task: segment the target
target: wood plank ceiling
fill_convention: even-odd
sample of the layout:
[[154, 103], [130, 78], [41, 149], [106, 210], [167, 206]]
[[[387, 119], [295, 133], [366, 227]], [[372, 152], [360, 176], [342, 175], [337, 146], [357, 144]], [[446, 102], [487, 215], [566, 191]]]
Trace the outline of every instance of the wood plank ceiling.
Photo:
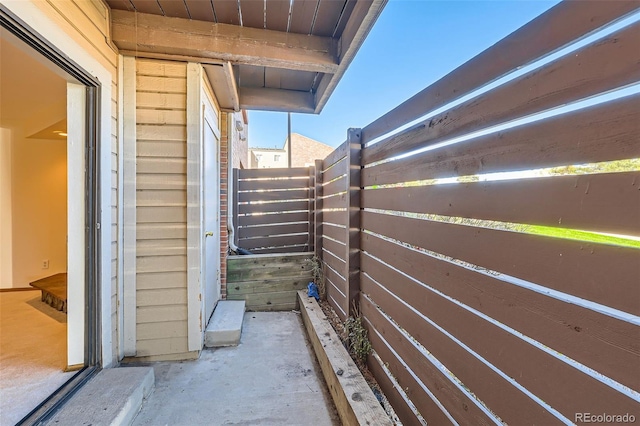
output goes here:
[[225, 79], [220, 73], [233, 74], [224, 91], [237, 90], [236, 96], [228, 97], [227, 108], [240, 108], [319, 113], [388, 0], [106, 0], [112, 11], [112, 39], [122, 52], [139, 56], [203, 62], [210, 80], [219, 82]]

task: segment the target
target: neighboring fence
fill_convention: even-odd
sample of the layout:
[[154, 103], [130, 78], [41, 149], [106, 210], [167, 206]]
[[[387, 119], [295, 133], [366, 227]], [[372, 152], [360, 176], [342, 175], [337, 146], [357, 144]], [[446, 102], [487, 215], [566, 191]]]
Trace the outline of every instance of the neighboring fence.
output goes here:
[[[358, 301], [375, 351], [368, 364], [404, 424], [502, 424], [554, 424], [580, 422], [588, 415], [640, 415], [640, 248], [614, 240], [597, 242], [599, 234], [568, 234], [569, 229], [640, 237], [640, 171], [634, 170], [558, 176], [526, 175], [526, 171], [581, 164], [640, 158], [640, 95], [636, 94], [555, 116], [544, 115], [509, 128], [484, 130], [640, 82], [640, 24], [636, 22], [529, 71], [452, 106], [390, 136], [383, 136], [577, 40], [640, 7], [633, 1], [561, 3], [362, 130], [350, 130], [347, 142], [316, 166], [315, 249], [324, 262], [329, 301], [343, 319], [352, 312], [352, 300]], [[485, 175], [503, 172], [520, 172], [512, 175]]]
[[234, 223], [236, 227], [236, 245], [255, 254], [266, 253], [288, 253], [313, 251], [314, 232], [309, 203], [313, 203], [315, 182], [315, 169], [308, 168], [274, 169], [234, 169]]

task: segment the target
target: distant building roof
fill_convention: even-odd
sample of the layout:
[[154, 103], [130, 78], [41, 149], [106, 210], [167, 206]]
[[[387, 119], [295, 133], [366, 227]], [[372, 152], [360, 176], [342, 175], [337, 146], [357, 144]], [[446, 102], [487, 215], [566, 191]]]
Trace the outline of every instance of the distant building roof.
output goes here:
[[[297, 133], [292, 133], [291, 137], [292, 141], [292, 167], [302, 167], [314, 165], [316, 159], [323, 159], [335, 149], [330, 146]], [[283, 148], [286, 150], [287, 146], [286, 140]]]
[[[292, 167], [306, 167], [314, 164], [316, 159], [323, 159], [335, 149], [330, 146], [297, 133], [292, 133], [291, 137], [292, 143]], [[252, 154], [250, 168], [276, 168], [288, 166], [288, 149], [287, 140], [285, 140], [282, 148], [266, 148], [258, 147], [248, 148]], [[266, 158], [267, 152], [273, 157]]]

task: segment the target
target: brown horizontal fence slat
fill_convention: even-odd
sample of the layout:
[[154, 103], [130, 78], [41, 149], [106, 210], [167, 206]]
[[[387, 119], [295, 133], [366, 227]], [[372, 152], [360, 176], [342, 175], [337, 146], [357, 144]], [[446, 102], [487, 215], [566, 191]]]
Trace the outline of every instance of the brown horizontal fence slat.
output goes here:
[[[640, 355], [640, 331], [637, 326], [589, 309], [523, 288], [488, 274], [479, 273], [464, 266], [422, 254], [369, 235], [363, 241], [363, 249], [368, 253], [364, 257], [374, 256], [442, 293], [460, 302], [589, 367], [631, 388], [636, 388], [640, 382], [640, 370], [632, 370]], [[402, 295], [413, 294], [406, 301], [419, 310], [432, 309], [435, 301], [442, 297], [419, 285], [415, 285], [387, 267], [367, 260], [364, 264], [373, 268], [363, 267], [363, 271], [385, 284], [392, 282], [396, 285], [406, 285], [414, 290], [403, 290]], [[477, 317], [468, 317], [470, 322], [466, 327], [478, 321]], [[425, 298], [418, 298], [421, 293]]]
[[303, 178], [287, 179], [259, 180], [240, 180], [238, 183], [238, 191], [273, 190], [303, 189], [308, 188], [308, 176], [304, 180]]
[[346, 192], [347, 188], [346, 187], [347, 182], [346, 175], [323, 186], [323, 196], [327, 197], [328, 196], [343, 192]]
[[346, 240], [346, 231], [344, 227], [328, 225], [323, 227], [323, 235], [331, 238], [344, 244], [346, 243], [345, 238]]
[[343, 193], [337, 194], [327, 197], [323, 199], [323, 209], [333, 209], [346, 208], [347, 200], [347, 193], [345, 192]]
[[469, 176], [482, 173], [528, 170], [574, 164], [583, 164], [634, 158], [640, 158], [640, 151], [638, 122], [640, 122], [640, 95], [634, 95], [570, 113], [535, 122], [531, 124], [502, 131], [431, 151], [384, 163], [363, 169], [363, 187], [457, 176]]
[[343, 298], [346, 290], [346, 281], [344, 277], [332, 269], [327, 267], [325, 270], [325, 278], [331, 281], [336, 288], [340, 291], [342, 295], [341, 298]]
[[[344, 278], [346, 275], [346, 265], [342, 257], [345, 256], [340, 256], [336, 254], [332, 251], [325, 248], [323, 252], [323, 256], [322, 258], [324, 263], [333, 269]], [[326, 240], [322, 242], [329, 241]]]
[[329, 182], [333, 180], [346, 174], [346, 157], [341, 160], [333, 165], [330, 169], [326, 170], [323, 174], [323, 182]]
[[[640, 316], [640, 298], [632, 297], [638, 290], [640, 249], [585, 242], [493, 229], [381, 214], [365, 211], [363, 215], [363, 226], [366, 230], [398, 240], [410, 245], [415, 246], [537, 284]], [[368, 240], [370, 236], [365, 234], [363, 238]]]
[[640, 69], [637, 65], [640, 60], [640, 49], [637, 49], [637, 41], [640, 37], [640, 22], [590, 44], [570, 55], [564, 56], [554, 61], [433, 117], [411, 131], [411, 139], [404, 136], [393, 136], [363, 150], [363, 164], [369, 164], [380, 156], [389, 157], [407, 153], [445, 139], [451, 138], [545, 110], [633, 83], [640, 80]]
[[[259, 213], [283, 213], [295, 211], [308, 211], [308, 201], [304, 200], [299, 201], [294, 201], [276, 202], [262, 203], [240, 204], [238, 206], [238, 213], [241, 215], [247, 215]], [[242, 224], [242, 219], [239, 219]]]
[[[368, 367], [375, 378], [385, 396], [392, 406], [396, 414], [403, 424], [418, 424], [420, 421], [412, 409], [400, 393], [397, 385], [394, 384], [391, 377], [387, 373], [380, 362], [371, 355], [369, 357]], [[433, 418], [434, 422], [441, 419], [440, 414], [438, 406], [434, 408], [429, 404], [422, 406], [425, 412], [433, 413], [429, 418]], [[448, 419], [437, 423], [438, 424], [448, 424]], [[413, 386], [411, 389], [415, 389]]]
[[[461, 381], [507, 423], [513, 418], [518, 419], [522, 416], [533, 423], [548, 424], [557, 424], [547, 412], [517, 390], [492, 369], [438, 330], [385, 291], [365, 274], [362, 282], [365, 295], [362, 299], [363, 316], [376, 328], [389, 334], [393, 328], [374, 305], [378, 305], [387, 314], [391, 313], [394, 320], [414, 338], [422, 344]], [[447, 377], [440, 377], [436, 375], [428, 380], [424, 377], [431, 372], [423, 367], [422, 371], [418, 371], [427, 383], [441, 385], [434, 394], [444, 403], [445, 408], [452, 411], [458, 418], [459, 408], [450, 401], [466, 400], [459, 389], [450, 390], [450, 386], [445, 386]], [[376, 352], [381, 353], [384, 361], [389, 363], [389, 367], [400, 381], [400, 385], [406, 388], [410, 381], [403, 369], [372, 333], [373, 348]], [[428, 421], [432, 421], [431, 412], [425, 411], [425, 404], [418, 407]], [[414, 365], [423, 360], [423, 356], [413, 360]], [[413, 393], [419, 393], [421, 389], [408, 388]], [[393, 338], [394, 343], [398, 346], [398, 338]], [[467, 424], [476, 424], [473, 420]], [[412, 361], [404, 358], [405, 362]], [[475, 421], [480, 419], [477, 415]]]
[[[338, 147], [327, 156], [323, 161], [323, 172], [325, 172], [332, 166], [344, 158], [347, 154], [348, 147], [348, 143], [345, 141]], [[346, 168], [345, 171], [346, 173]]]
[[346, 295], [345, 297], [347, 283], [343, 277], [339, 275], [330, 268], [325, 267], [324, 271], [325, 277], [325, 283], [327, 294], [327, 298], [336, 312], [342, 320], [346, 320], [346, 314], [343, 308], [346, 302]]
[[257, 254], [270, 254], [293, 253], [308, 253], [308, 247], [307, 243], [302, 245], [294, 245], [273, 247], [271, 248], [252, 249], [250, 253]]
[[[343, 261], [346, 261], [346, 246], [344, 242], [337, 242], [332, 239], [328, 238], [323, 238], [323, 248], [327, 251], [331, 252], [334, 256]], [[344, 276], [346, 276], [345, 271], [340, 272]]]
[[[588, 2], [562, 2], [522, 27], [411, 98], [365, 127], [362, 132], [363, 141], [367, 143], [464, 95], [565, 46], [574, 41], [582, 38], [606, 24], [632, 12], [640, 8], [636, 0], [610, 2], [592, 1]], [[383, 154], [368, 158], [367, 162], [383, 159]]]
[[[369, 276], [448, 333], [464, 343], [470, 349], [510, 377], [517, 378], [517, 382], [570, 419], [578, 412], [634, 412], [637, 408], [637, 402], [552, 355], [532, 345], [500, 327], [478, 316], [439, 294], [429, 291], [424, 287], [365, 254], [362, 260], [363, 273]], [[456, 376], [459, 369], [449, 366], [452, 361], [436, 354], [435, 342], [421, 331], [431, 328], [423, 320], [420, 329], [416, 329], [418, 316], [403, 304], [404, 312], [409, 311], [413, 320], [402, 318], [402, 309], [396, 310], [387, 302], [396, 299], [380, 289], [375, 296], [375, 285], [362, 290], [373, 295], [373, 299], [385, 312], [389, 312], [403, 328], [438, 358]], [[495, 390], [485, 391], [460, 378], [480, 400], [486, 401], [500, 415], [496, 409], [498, 401], [493, 401]], [[507, 314], [514, 317], [502, 323], [512, 324], [523, 319], [511, 309]], [[550, 305], [537, 305], [538, 311], [544, 312], [554, 307]], [[571, 314], [563, 317], [571, 324]], [[551, 346], [564, 354], [570, 355], [556, 346]], [[596, 350], [587, 344], [582, 349]], [[573, 320], [582, 318], [579, 313]], [[523, 330], [524, 335], [532, 336]]]
[[[391, 346], [401, 359], [405, 361], [426, 387], [432, 392], [453, 418], [462, 423], [467, 421], [474, 425], [491, 425], [495, 424], [475, 403], [469, 396], [462, 393], [445, 374], [430, 362], [372, 303], [370, 298], [366, 296], [362, 300], [362, 312], [372, 328], [369, 333], [372, 345], [382, 360], [388, 363], [388, 367], [399, 382], [403, 389], [408, 389], [412, 402], [418, 406], [421, 413], [430, 414], [426, 417], [434, 424], [450, 424], [449, 420], [435, 404], [428, 394], [422, 390], [415, 378], [400, 364], [387, 345]], [[539, 419], [544, 419], [548, 423], [552, 421], [552, 417], [538, 414], [539, 407], [530, 400], [520, 397], [523, 406], [517, 406], [518, 410], [533, 414]], [[491, 381], [497, 395], [502, 394], [504, 398], [515, 389], [498, 378]], [[382, 339], [387, 340], [385, 344]]]
[[254, 179], [279, 178], [303, 177], [307, 177], [309, 173], [309, 167], [300, 167], [296, 168], [284, 168], [262, 169], [239, 169], [239, 180]]
[[293, 200], [309, 199], [310, 193], [308, 189], [294, 189], [296, 190], [278, 191], [246, 192], [242, 192], [238, 193], [238, 202], [242, 203], [260, 201], [270, 201]]
[[[429, 422], [436, 424], [450, 424], [450, 420], [426, 392], [422, 391], [421, 385], [399, 361], [399, 359], [408, 360], [417, 368], [413, 372], [420, 376], [428, 378], [435, 386], [430, 386], [430, 391], [439, 396], [439, 400], [447, 409], [454, 419], [471, 421], [474, 425], [490, 425], [494, 424], [484, 413], [475, 406], [472, 400], [457, 389], [454, 384], [447, 380], [439, 370], [426, 360], [408, 340], [392, 326], [383, 320], [378, 320], [383, 317], [371, 304], [369, 300], [365, 298], [362, 305], [369, 325], [369, 334], [371, 342], [380, 358], [386, 363], [394, 376], [402, 385], [414, 403], [422, 408], [429, 416]], [[393, 341], [395, 356], [391, 350], [389, 341]], [[418, 420], [414, 416], [408, 416], [410, 420], [413, 417], [412, 424]], [[376, 321], [377, 327], [373, 326], [372, 321]], [[463, 412], [458, 415], [458, 410]]]
[[563, 228], [631, 235], [638, 235], [640, 228], [640, 172], [624, 172], [592, 175], [564, 176], [436, 185], [417, 187], [365, 190], [363, 194], [363, 204], [366, 209], [393, 210], [518, 223], [542, 225]]
[[245, 226], [279, 224], [294, 222], [302, 222], [308, 220], [308, 213], [303, 211], [301, 212], [291, 212], [275, 213], [245, 216], [237, 217], [240, 222], [240, 227]]
[[273, 225], [261, 226], [243, 227], [239, 229], [239, 235], [240, 239], [256, 237], [262, 237], [288, 234], [303, 233], [308, 232], [308, 222], [303, 222], [299, 223], [293, 223]]
[[280, 236], [240, 239], [240, 246], [249, 250], [257, 248], [268, 248], [282, 246], [308, 244], [309, 237], [308, 233], [298, 235]]
[[347, 217], [347, 214], [345, 210], [338, 211], [323, 211], [323, 223], [335, 224], [345, 226]]

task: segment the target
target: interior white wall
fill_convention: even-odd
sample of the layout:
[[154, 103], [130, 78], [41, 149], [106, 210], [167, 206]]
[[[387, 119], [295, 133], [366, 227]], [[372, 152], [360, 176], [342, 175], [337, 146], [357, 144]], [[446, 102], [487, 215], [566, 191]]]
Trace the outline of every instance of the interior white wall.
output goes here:
[[[29, 283], [41, 278], [66, 271], [67, 208], [66, 177], [66, 140], [42, 140], [28, 139], [20, 132], [13, 132], [14, 137], [11, 143], [11, 183], [12, 241], [13, 268], [12, 287], [17, 288], [29, 287]], [[43, 264], [44, 259], [49, 261], [49, 267], [45, 268]]]
[[10, 288], [13, 286], [12, 281], [12, 222], [11, 197], [11, 130], [6, 128], [0, 128], [0, 288]]

